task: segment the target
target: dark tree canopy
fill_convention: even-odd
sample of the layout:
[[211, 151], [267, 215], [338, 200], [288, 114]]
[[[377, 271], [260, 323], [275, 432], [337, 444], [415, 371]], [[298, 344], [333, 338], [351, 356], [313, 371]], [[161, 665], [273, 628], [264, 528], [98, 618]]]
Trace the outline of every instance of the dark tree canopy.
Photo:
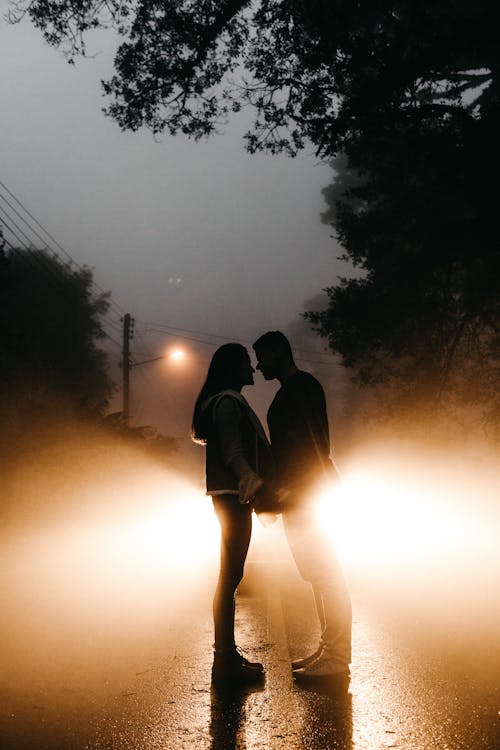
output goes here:
[[[359, 278], [343, 279], [327, 289], [330, 303], [325, 311], [307, 315], [364, 385], [394, 382], [408, 402], [433, 410], [442, 405], [472, 407], [483, 424], [500, 424], [500, 227], [495, 180], [499, 167], [496, 131], [479, 122], [469, 124], [469, 143], [451, 136], [447, 125], [392, 131], [390, 141], [381, 139], [374, 145], [354, 141], [346, 151], [350, 158], [347, 171], [342, 164], [335, 183], [324, 192], [330, 207], [323, 219], [333, 224], [347, 257], [360, 268]], [[351, 165], [371, 167], [360, 177]]]
[[100, 319], [108, 309], [107, 295], [94, 295], [92, 284], [92, 273], [88, 268], [72, 271], [45, 250], [24, 250], [12, 249], [4, 257], [1, 269], [0, 300], [0, 395], [3, 403], [26, 405], [31, 402], [37, 408], [52, 407], [58, 401], [71, 404], [86, 413], [101, 413], [114, 387], [107, 374], [107, 355], [98, 346], [104, 334]]
[[232, 110], [250, 102], [257, 110], [257, 123], [248, 138], [250, 149], [288, 150], [293, 153], [309, 139], [322, 154], [333, 154], [351, 137], [367, 127], [379, 129], [396, 111], [402, 119], [418, 111], [421, 120], [443, 115], [469, 117], [498, 103], [499, 46], [497, 36], [497, 3], [493, 0], [434, 0], [426, 2], [376, 0], [169, 0], [20, 0], [11, 3], [11, 21], [28, 14], [50, 44], [62, 46], [71, 60], [86, 52], [85, 33], [95, 28], [113, 27], [123, 39], [115, 58], [115, 76], [103, 85], [112, 99], [107, 111], [123, 128], [134, 130], [142, 126], [201, 137], [214, 131]]
[[124, 129], [150, 128], [155, 132], [183, 133], [197, 139], [215, 132], [233, 112], [249, 105], [255, 113], [254, 127], [246, 136], [248, 149], [295, 154], [308, 143], [324, 159], [342, 158], [345, 166], [327, 197], [330, 207], [325, 220], [331, 221], [348, 258], [360, 270], [360, 276], [329, 288], [329, 309], [310, 318], [364, 384], [395, 378], [433, 403], [450, 391], [483, 410], [485, 417], [500, 422], [499, 386], [499, 259], [498, 176], [500, 172], [499, 17], [497, 0], [255, 0], [57, 0], [22, 0], [12, 4], [14, 21], [27, 12], [50, 44], [62, 46], [71, 60], [85, 52], [85, 33], [93, 28], [113, 26], [121, 37], [112, 78], [103, 84], [108, 98], [107, 112]]

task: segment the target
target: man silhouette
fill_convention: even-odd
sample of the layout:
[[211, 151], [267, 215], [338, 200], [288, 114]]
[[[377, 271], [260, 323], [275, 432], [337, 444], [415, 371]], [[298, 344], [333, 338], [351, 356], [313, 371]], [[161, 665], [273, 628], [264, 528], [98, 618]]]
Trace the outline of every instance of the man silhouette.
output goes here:
[[326, 478], [335, 476], [335, 470], [330, 457], [329, 429], [323, 388], [316, 378], [296, 366], [288, 339], [280, 331], [270, 331], [261, 336], [253, 345], [257, 359], [257, 366], [266, 380], [278, 379], [281, 385], [269, 408], [267, 416], [272, 448], [277, 468], [277, 484], [286, 536], [300, 575], [311, 584], [321, 629], [320, 645], [312, 655], [291, 663], [295, 675], [307, 678], [319, 678], [338, 675], [348, 675], [351, 656], [351, 630], [352, 616], [350, 599], [340, 566], [334, 555], [331, 544], [318, 527], [315, 498], [319, 486]]

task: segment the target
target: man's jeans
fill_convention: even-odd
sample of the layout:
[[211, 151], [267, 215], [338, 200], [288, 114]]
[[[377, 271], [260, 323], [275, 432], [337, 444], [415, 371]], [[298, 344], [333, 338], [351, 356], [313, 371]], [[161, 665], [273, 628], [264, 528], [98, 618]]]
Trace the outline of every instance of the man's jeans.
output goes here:
[[282, 513], [285, 532], [291, 551], [301, 577], [312, 585], [322, 633], [322, 639], [327, 654], [340, 667], [347, 666], [351, 660], [351, 639], [352, 611], [350, 598], [341, 568], [330, 541], [321, 529], [316, 519], [316, 505], [308, 500], [294, 505], [287, 504]]

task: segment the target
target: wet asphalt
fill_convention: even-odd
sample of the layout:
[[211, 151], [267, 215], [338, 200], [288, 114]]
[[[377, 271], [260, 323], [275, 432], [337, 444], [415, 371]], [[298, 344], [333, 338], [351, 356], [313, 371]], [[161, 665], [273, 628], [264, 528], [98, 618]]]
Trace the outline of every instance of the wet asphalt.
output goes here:
[[[290, 660], [315, 649], [318, 634], [310, 592], [290, 568], [268, 565], [252, 571], [251, 564], [239, 594], [236, 625], [239, 644], [250, 657], [261, 660], [267, 675], [262, 685], [224, 690], [214, 688], [210, 681], [212, 630], [210, 606], [211, 588], [198, 592], [193, 608], [177, 611], [175, 605], [148, 629], [120, 639], [115, 632], [73, 631], [69, 645], [47, 635], [43, 648], [52, 647], [55, 667], [49, 670], [28, 637], [21, 656], [9, 658], [9, 642], [4, 640], [0, 726], [2, 750], [346, 750], [396, 748], [403, 750], [497, 750], [500, 746], [500, 654], [493, 628], [469, 633], [466, 628], [432, 629], [412, 613], [385, 606], [363, 586], [353, 586], [354, 618], [352, 680], [298, 685], [290, 671]], [[19, 684], [16, 676], [22, 660], [22, 671], [31, 677]], [[58, 650], [70, 655], [59, 661]]]

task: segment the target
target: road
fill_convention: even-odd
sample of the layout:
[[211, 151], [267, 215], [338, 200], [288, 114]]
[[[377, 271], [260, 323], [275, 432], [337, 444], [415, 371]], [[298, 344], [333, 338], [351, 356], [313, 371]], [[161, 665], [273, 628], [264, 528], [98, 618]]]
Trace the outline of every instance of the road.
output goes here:
[[[500, 658], [492, 627], [471, 634], [466, 628], [433, 629], [412, 612], [384, 605], [375, 591], [353, 584], [354, 621], [352, 678], [348, 687], [325, 685], [307, 687], [294, 683], [289, 661], [315, 647], [316, 627], [310, 593], [288, 564], [250, 562], [238, 601], [237, 628], [239, 644], [252, 656], [264, 662], [267, 677], [263, 686], [220, 695], [210, 685], [212, 631], [210, 601], [213, 580], [195, 593], [191, 607], [178, 607], [174, 598], [158, 617], [137, 629], [129, 627], [134, 617], [133, 609], [119, 622], [99, 630], [77, 624], [61, 633], [54, 629], [41, 637], [31, 632], [28, 614], [16, 631], [11, 622], [4, 635], [1, 719], [2, 750], [274, 750], [366, 750], [398, 747], [404, 750], [495, 750], [500, 747], [499, 720], [500, 700], [499, 690]], [[18, 649], [19, 627], [22, 631], [23, 649]]]

